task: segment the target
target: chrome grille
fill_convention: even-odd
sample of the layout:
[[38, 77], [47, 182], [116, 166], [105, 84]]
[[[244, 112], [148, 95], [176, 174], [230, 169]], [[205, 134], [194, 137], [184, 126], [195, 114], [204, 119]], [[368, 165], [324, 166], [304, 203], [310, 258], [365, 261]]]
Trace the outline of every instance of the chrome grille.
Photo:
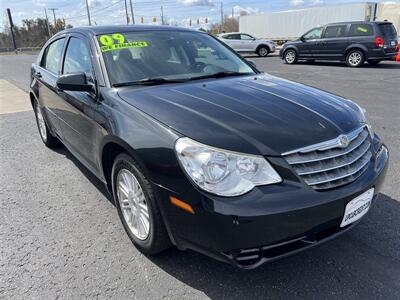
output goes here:
[[[347, 184], [358, 178], [367, 168], [372, 156], [371, 149], [371, 143], [369, 137], [369, 132], [366, 127], [362, 127], [346, 135], [342, 135], [335, 139], [282, 154], [287, 162], [293, 167], [295, 171], [308, 185], [317, 190], [329, 189]], [[340, 143], [348, 142], [347, 146]]]

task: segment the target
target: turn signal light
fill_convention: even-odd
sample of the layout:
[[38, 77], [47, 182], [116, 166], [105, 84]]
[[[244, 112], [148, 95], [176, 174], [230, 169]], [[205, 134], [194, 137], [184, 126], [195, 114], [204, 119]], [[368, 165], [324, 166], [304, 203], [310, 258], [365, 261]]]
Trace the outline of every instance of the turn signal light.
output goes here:
[[176, 198], [172, 196], [170, 196], [170, 200], [171, 204], [172, 204], [192, 214], [196, 214], [195, 213], [192, 207], [188, 204], [183, 201]]
[[381, 49], [384, 45], [384, 41], [382, 37], [376, 37], [375, 40], [375, 44], [377, 47], [381, 47]]

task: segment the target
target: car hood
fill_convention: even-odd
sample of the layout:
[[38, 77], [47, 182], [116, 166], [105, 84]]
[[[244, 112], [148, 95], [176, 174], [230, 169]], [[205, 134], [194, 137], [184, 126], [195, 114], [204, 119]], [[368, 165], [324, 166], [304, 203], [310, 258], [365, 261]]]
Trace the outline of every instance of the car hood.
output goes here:
[[125, 101], [183, 135], [205, 144], [229, 150], [241, 152], [276, 156], [288, 151], [334, 138], [340, 134], [349, 132], [360, 126], [363, 120], [362, 115], [357, 105], [349, 100], [324, 92], [320, 90], [265, 74], [254, 76], [243, 76], [212, 80], [206, 80], [146, 87], [125, 87], [117, 89], [119, 96]]

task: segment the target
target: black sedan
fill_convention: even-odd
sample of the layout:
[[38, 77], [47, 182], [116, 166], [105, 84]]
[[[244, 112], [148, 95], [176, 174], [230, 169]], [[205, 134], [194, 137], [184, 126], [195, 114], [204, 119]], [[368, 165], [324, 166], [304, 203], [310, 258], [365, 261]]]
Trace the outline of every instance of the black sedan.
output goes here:
[[35, 113], [40, 135], [46, 146], [54, 147], [61, 143], [107, 186], [113, 197], [125, 230], [138, 249], [146, 254], [155, 254], [173, 245], [181, 249], [193, 249], [239, 267], [248, 269], [319, 244], [339, 235], [357, 224], [373, 205], [384, 180], [388, 159], [388, 150], [368, 124], [363, 109], [351, 101], [316, 89], [261, 73], [251, 64], [225, 45], [206, 33], [163, 26], [112, 26], [68, 29], [55, 35], [46, 43], [31, 70], [30, 99]]

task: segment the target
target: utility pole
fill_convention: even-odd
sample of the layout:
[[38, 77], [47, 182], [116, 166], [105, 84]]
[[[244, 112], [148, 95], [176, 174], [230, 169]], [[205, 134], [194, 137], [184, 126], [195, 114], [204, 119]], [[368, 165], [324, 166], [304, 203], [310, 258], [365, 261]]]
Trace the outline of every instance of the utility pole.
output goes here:
[[163, 6], [161, 6], [161, 22], [163, 26], [164, 24], [164, 19]]
[[11, 34], [13, 46], [15, 52], [17, 53], [17, 49], [15, 37], [14, 30], [14, 26], [12, 18], [10, 9], [8, 7], [7, 9], [7, 13], [9, 21]]
[[54, 29], [56, 32], [56, 19], [55, 10], [58, 10], [58, 8], [49, 8], [49, 11], [50, 9], [53, 13], [54, 23]]
[[130, 0], [130, 5], [132, 20], [132, 24], [135, 24], [135, 22], [133, 10], [132, 0]]
[[129, 19], [127, 7], [127, 2], [128, 1], [124, 0], [125, 5], [126, 19], [128, 25], [129, 23]]
[[234, 7], [232, 7], [232, 32], [236, 31], [235, 30], [235, 26], [234, 11]]
[[87, 10], [88, 22], [89, 26], [91, 26], [91, 21], [89, 7], [88, 0], [86, 0], [86, 6]]
[[51, 35], [50, 29], [48, 17], [46, 8], [44, 8], [45, 15], [47, 28], [48, 34], [49, 39]]
[[222, 0], [220, 6], [221, 20], [221, 24], [220, 33], [222, 33], [223, 29], [223, 22], [224, 24], [223, 17], [223, 2]]

